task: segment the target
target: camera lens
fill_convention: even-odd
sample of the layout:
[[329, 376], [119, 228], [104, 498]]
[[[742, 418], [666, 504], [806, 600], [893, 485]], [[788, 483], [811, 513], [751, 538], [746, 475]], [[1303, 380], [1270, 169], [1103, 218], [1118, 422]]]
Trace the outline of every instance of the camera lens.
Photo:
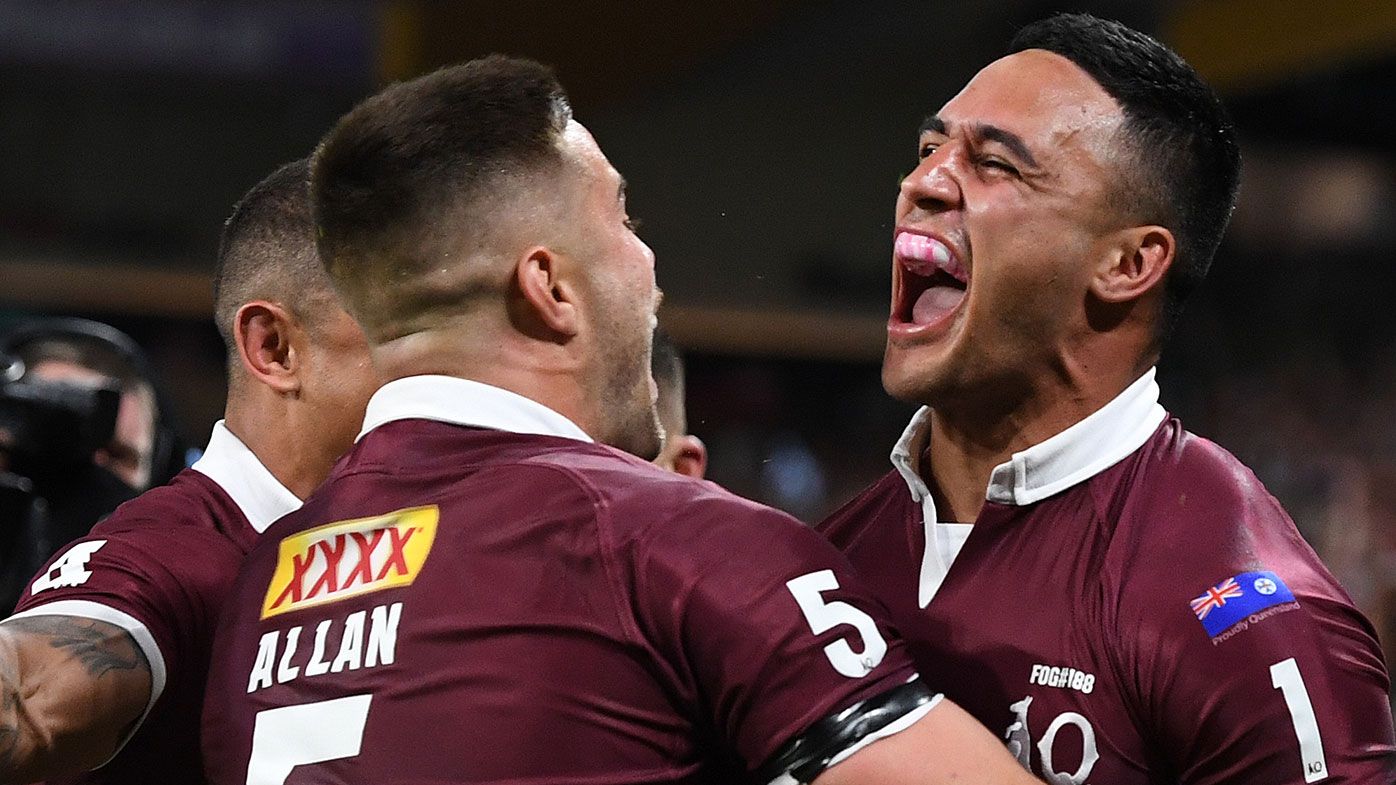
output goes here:
[[26, 369], [24, 363], [19, 357], [0, 352], [0, 385], [11, 383], [21, 378], [24, 374]]

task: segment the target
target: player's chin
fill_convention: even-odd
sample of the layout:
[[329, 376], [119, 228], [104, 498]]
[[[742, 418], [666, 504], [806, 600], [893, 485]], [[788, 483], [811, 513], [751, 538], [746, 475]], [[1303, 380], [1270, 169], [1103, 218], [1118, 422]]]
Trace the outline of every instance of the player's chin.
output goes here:
[[938, 386], [937, 381], [942, 374], [938, 365], [921, 356], [922, 352], [912, 351], [889, 344], [886, 350], [882, 370], [882, 383], [887, 393], [898, 400], [917, 405], [928, 405]]
[[646, 400], [645, 405], [637, 405], [632, 408], [627, 424], [621, 428], [621, 434], [612, 446], [648, 461], [653, 461], [661, 454], [664, 444], [664, 431], [656, 408]]

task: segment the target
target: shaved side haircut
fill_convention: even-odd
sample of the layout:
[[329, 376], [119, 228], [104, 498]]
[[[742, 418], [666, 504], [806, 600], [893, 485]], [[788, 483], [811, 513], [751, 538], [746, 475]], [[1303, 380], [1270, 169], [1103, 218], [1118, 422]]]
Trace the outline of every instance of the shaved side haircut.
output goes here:
[[315, 327], [324, 302], [335, 297], [333, 287], [320, 262], [315, 245], [308, 190], [309, 159], [301, 159], [282, 166], [247, 192], [234, 208], [223, 229], [214, 283], [215, 321], [227, 349], [231, 380], [238, 376], [230, 371], [239, 364], [233, 324], [238, 309], [245, 303], [260, 299], [280, 304], [311, 329]]
[[1164, 225], [1176, 234], [1178, 245], [1175, 261], [1168, 275], [1160, 338], [1166, 338], [1178, 320], [1185, 300], [1206, 276], [1234, 208], [1240, 181], [1240, 154], [1234, 126], [1218, 96], [1180, 56], [1154, 38], [1116, 22], [1082, 14], [1063, 13], [1031, 24], [1019, 31], [1009, 46], [1010, 53], [1033, 49], [1045, 50], [1066, 58], [1090, 75], [1120, 106], [1126, 120], [1121, 128], [1121, 147], [1131, 157], [1119, 195], [1137, 219]]
[[517, 201], [548, 193], [546, 177], [560, 170], [564, 162], [559, 143], [572, 115], [566, 94], [549, 68], [532, 61], [493, 55], [397, 84], [365, 100], [335, 125], [312, 158], [311, 194], [320, 253], [334, 283], [371, 342], [380, 344], [431, 326], [436, 316], [458, 313], [460, 304], [476, 296], [497, 292], [503, 281], [490, 280], [488, 271], [469, 263], [474, 256], [489, 257], [498, 227], [539, 206]]

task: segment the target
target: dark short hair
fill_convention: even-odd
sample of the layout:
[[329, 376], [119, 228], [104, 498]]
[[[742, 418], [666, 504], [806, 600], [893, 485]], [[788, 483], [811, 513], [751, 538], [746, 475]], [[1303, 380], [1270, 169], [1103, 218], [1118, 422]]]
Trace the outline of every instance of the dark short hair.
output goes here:
[[249, 190], [235, 206], [223, 229], [214, 281], [215, 320], [232, 362], [237, 355], [234, 344], [233, 321], [238, 309], [250, 300], [263, 299], [282, 303], [300, 319], [312, 321], [318, 310], [312, 306], [321, 298], [333, 297], [333, 289], [316, 253], [310, 210], [308, 184], [309, 164], [306, 158], [282, 166]]
[[1133, 159], [1122, 186], [1125, 203], [1144, 220], [1167, 226], [1175, 233], [1179, 246], [1165, 286], [1165, 299], [1160, 338], [1167, 337], [1179, 317], [1185, 300], [1206, 276], [1234, 207], [1239, 183], [1240, 155], [1234, 127], [1217, 95], [1179, 55], [1155, 39], [1118, 22], [1100, 19], [1086, 14], [1064, 13], [1030, 24], [1019, 31], [1010, 44], [1010, 53], [1031, 49], [1047, 50], [1066, 58], [1090, 75], [1120, 106], [1125, 119], [1120, 132]]
[[[658, 405], [662, 421], [667, 425], [672, 425], [686, 432], [685, 379], [685, 371], [681, 353], [670, 337], [662, 329], [656, 329], [653, 338], [651, 361], [651, 372], [655, 380], [659, 393]], [[669, 420], [672, 414], [674, 421]]]
[[312, 158], [311, 195], [322, 261], [371, 340], [386, 340], [384, 325], [431, 304], [397, 300], [414, 274], [437, 267], [441, 259], [489, 229], [471, 220], [499, 194], [498, 186], [508, 178], [550, 170], [562, 161], [559, 141], [572, 115], [566, 94], [549, 68], [530, 60], [491, 55], [391, 86], [361, 103], [335, 125]]

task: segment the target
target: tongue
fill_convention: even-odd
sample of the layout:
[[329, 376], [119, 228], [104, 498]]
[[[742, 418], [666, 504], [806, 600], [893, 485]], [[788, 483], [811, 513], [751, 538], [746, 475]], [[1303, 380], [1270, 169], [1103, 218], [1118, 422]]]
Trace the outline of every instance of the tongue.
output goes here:
[[949, 286], [933, 286], [922, 293], [915, 302], [912, 315], [914, 323], [920, 325], [928, 324], [937, 320], [956, 308], [965, 297], [967, 291]]

